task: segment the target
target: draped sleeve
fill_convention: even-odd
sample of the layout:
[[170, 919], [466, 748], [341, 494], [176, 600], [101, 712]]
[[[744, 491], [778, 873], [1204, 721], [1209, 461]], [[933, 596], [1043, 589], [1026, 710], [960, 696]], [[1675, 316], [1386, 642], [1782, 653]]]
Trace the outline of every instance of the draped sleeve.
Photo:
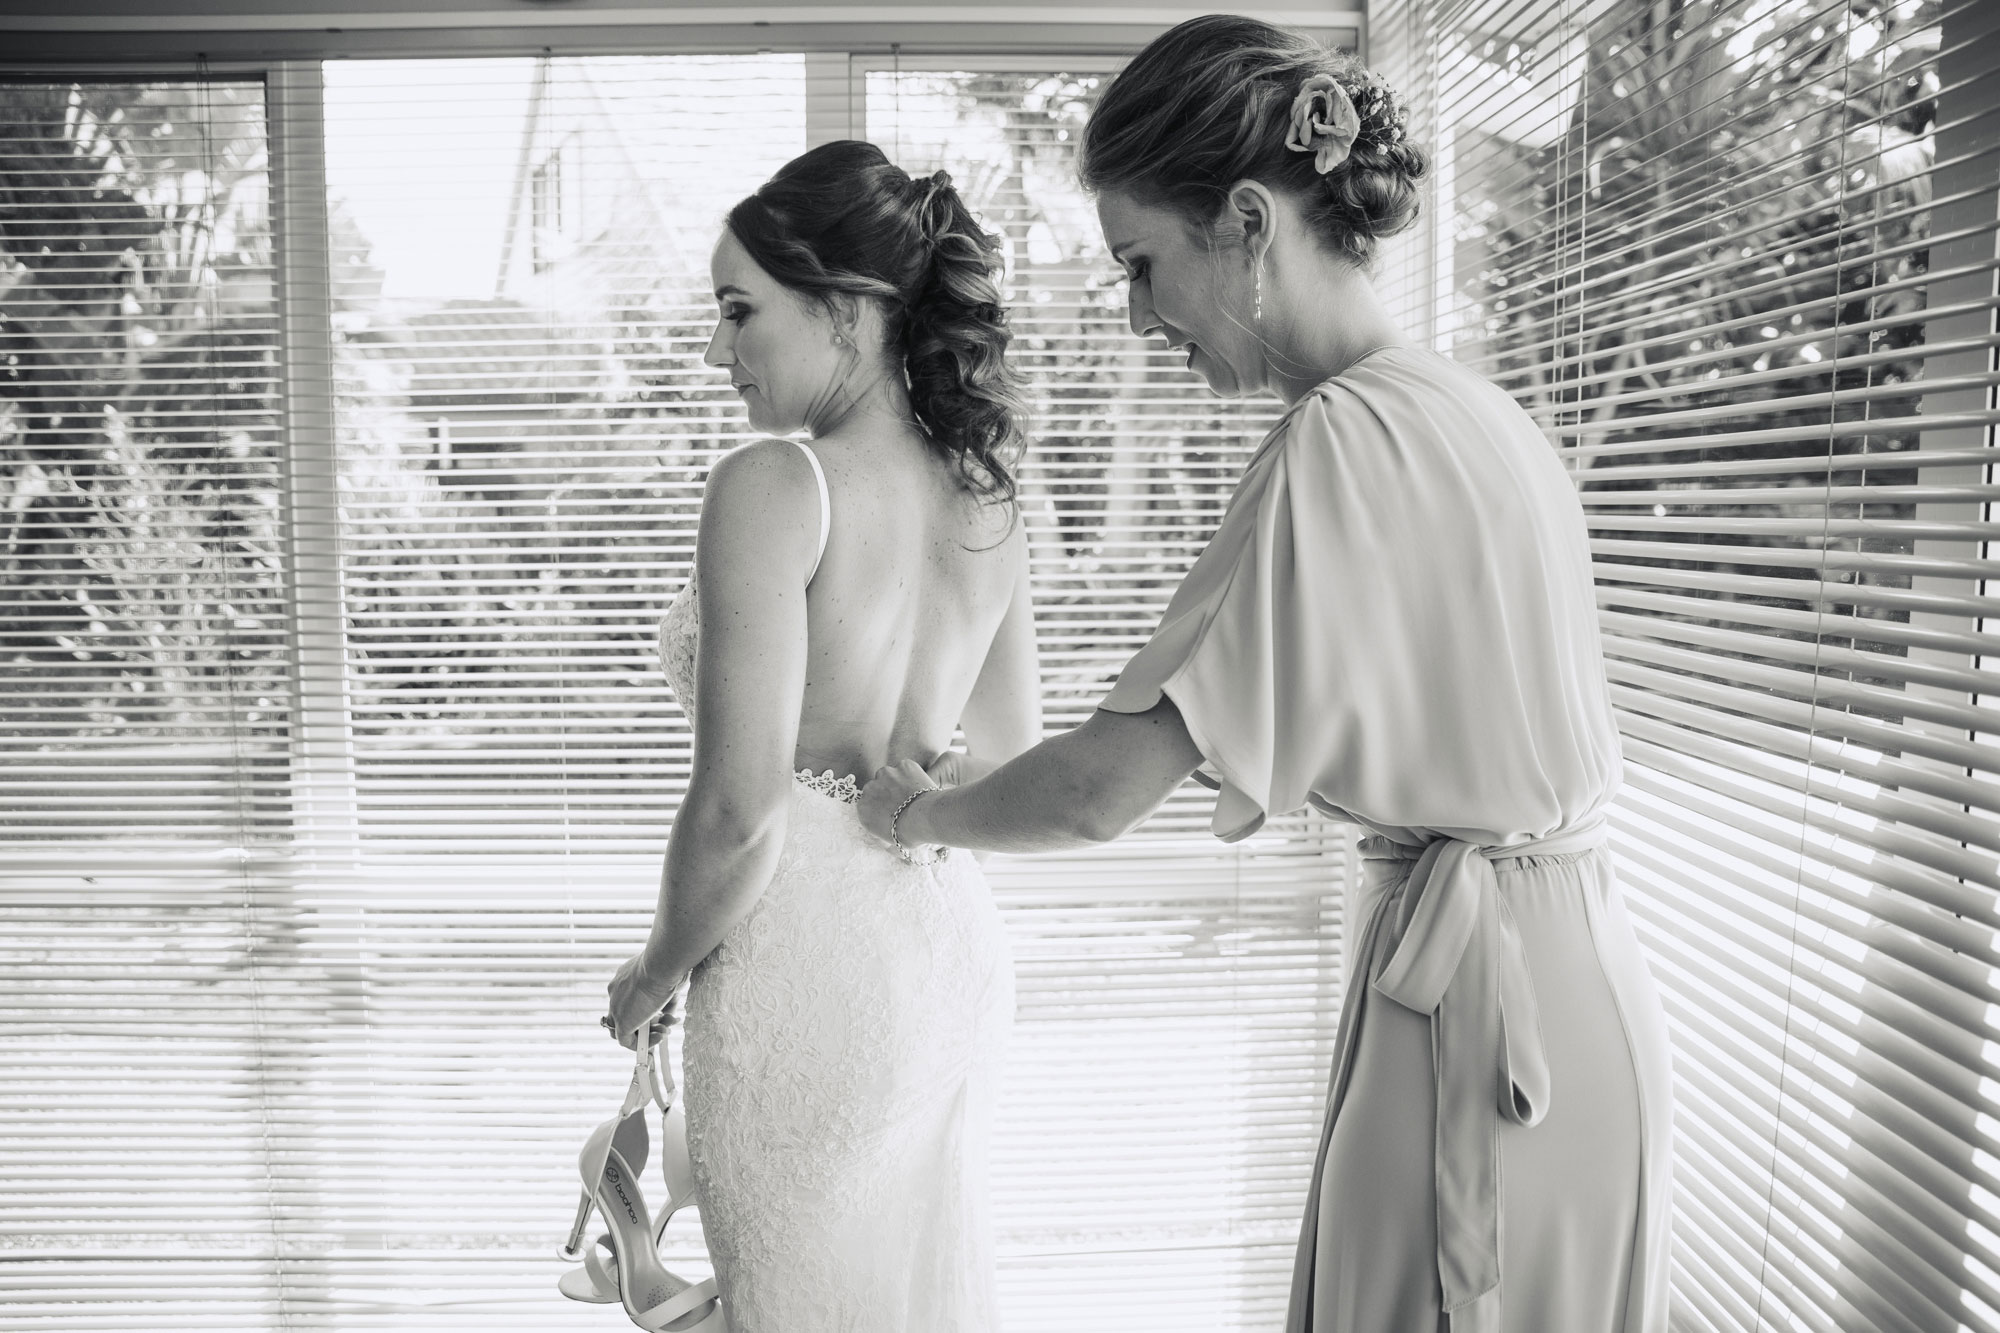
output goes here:
[[1212, 831], [1232, 842], [1306, 803], [1415, 842], [1442, 835], [1491, 845], [1547, 836], [1595, 813], [1614, 791], [1620, 760], [1605, 677], [1582, 513], [1574, 488], [1542, 433], [1505, 394], [1442, 356], [1400, 347], [1375, 354], [1307, 395], [1283, 418], [1250, 461], [1218, 529], [1175, 595], [1154, 635], [1126, 667], [1100, 707], [1130, 714], [1171, 698], [1205, 759], [1199, 776], [1219, 790]]

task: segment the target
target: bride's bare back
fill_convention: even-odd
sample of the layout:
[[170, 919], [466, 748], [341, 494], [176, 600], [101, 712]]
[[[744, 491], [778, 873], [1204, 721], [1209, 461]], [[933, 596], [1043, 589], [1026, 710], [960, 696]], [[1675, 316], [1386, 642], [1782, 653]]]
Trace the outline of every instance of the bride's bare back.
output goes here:
[[913, 438], [850, 444], [834, 436], [814, 447], [826, 474], [832, 512], [826, 550], [807, 592], [807, 670], [796, 749], [796, 766], [866, 777], [883, 764], [909, 758], [927, 764], [948, 746], [962, 721], [970, 751], [983, 758], [1005, 759], [1038, 739], [1039, 713], [1024, 531], [1009, 505], [981, 501], [964, 490], [951, 466]]

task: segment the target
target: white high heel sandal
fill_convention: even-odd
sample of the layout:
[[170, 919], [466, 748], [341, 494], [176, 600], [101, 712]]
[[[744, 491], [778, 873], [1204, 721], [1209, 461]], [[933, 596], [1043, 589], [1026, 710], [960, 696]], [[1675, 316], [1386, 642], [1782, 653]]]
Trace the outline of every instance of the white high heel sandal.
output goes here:
[[[658, 1044], [638, 1050], [634, 1073], [618, 1115], [594, 1129], [578, 1158], [583, 1188], [575, 1220], [560, 1257], [584, 1265], [563, 1275], [557, 1286], [564, 1296], [591, 1303], [621, 1303], [632, 1322], [649, 1333], [728, 1333], [728, 1323], [713, 1277], [692, 1284], [665, 1269], [658, 1255], [659, 1240], [674, 1214], [696, 1203], [686, 1136], [686, 1123]], [[661, 1155], [667, 1198], [657, 1221], [651, 1217], [638, 1184], [650, 1147], [644, 1111], [650, 1101], [662, 1111]], [[586, 1250], [580, 1244], [593, 1212], [603, 1217], [608, 1229]]]

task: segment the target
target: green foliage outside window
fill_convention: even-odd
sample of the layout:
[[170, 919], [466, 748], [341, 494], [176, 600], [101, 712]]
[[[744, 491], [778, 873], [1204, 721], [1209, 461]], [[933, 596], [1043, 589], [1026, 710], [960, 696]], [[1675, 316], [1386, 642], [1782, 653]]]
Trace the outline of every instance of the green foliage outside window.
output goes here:
[[70, 737], [202, 740], [231, 727], [240, 739], [281, 733], [287, 705], [275, 411], [277, 376], [262, 88], [248, 84], [92, 86], [0, 84], [0, 594], [7, 622], [0, 672], [12, 702], [0, 719], [8, 746], [45, 749]]
[[[1916, 447], [1926, 274], [1929, 259], [1931, 132], [1936, 115], [1937, 0], [1865, 0], [1842, 11], [1808, 0], [1704, 0], [1690, 5], [1613, 7], [1589, 32], [1576, 105], [1557, 141], [1536, 150], [1466, 130], [1455, 149], [1467, 167], [1456, 184], [1455, 262], [1463, 308], [1455, 352], [1514, 391], [1566, 445], [1638, 445], [1589, 459], [1587, 469], [1698, 465], [1679, 478], [1579, 478], [1586, 492], [1685, 490], [1685, 501], [1598, 510], [1599, 538], [1712, 543], [1730, 519], [1912, 518], [1908, 502], [1869, 501], [1861, 488], [1915, 483], [1914, 468], [1843, 466], [1843, 460]], [[1902, 538], [1764, 534], [1727, 536], [1743, 546], [1906, 552]], [[1553, 63], [1554, 54], [1468, 33], [1470, 52], [1517, 77]], [[1649, 439], [1757, 431], [1760, 438], [1668, 452], [1645, 451]], [[1817, 578], [1810, 563], [1718, 565], [1712, 555], [1701, 566], [1776, 578]], [[1799, 460], [1796, 469], [1730, 476], [1722, 466], [1748, 459]], [[1651, 414], [1722, 408], [1701, 425], [1649, 425]], [[1908, 587], [1907, 576], [1827, 572], [1827, 578]], [[1831, 608], [1842, 615], [1903, 617], [1866, 603]], [[1739, 594], [1742, 600], [1811, 607], [1806, 591], [1798, 599]], [[1633, 563], [1682, 568], [1690, 563], [1633, 557]], [[1647, 526], [1646, 517], [1711, 521]], [[1851, 489], [1825, 504], [1824, 486]], [[1767, 492], [1797, 488], [1797, 503]], [[1620, 531], [1617, 513], [1642, 520]]]

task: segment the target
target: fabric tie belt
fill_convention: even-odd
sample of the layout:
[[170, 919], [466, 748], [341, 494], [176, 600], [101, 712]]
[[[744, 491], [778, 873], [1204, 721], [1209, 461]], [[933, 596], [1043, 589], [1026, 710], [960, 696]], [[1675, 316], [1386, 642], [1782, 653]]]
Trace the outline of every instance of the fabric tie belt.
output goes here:
[[[1364, 859], [1413, 862], [1406, 879], [1386, 892], [1370, 913], [1354, 956], [1357, 975], [1372, 978], [1372, 991], [1431, 1019], [1436, 1094], [1435, 1175], [1439, 1278], [1443, 1312], [1459, 1312], [1499, 1285], [1499, 1123], [1534, 1126], [1548, 1113], [1551, 1081], [1527, 956], [1512, 911], [1500, 894], [1494, 863], [1522, 857], [1575, 854], [1604, 845], [1602, 822], [1537, 841], [1492, 849], [1453, 839], [1438, 839], [1418, 848], [1373, 835], [1360, 842]], [[1338, 1030], [1332, 1087], [1305, 1230], [1316, 1233], [1319, 1184], [1333, 1127], [1352, 1075], [1368, 988], [1350, 986]]]

